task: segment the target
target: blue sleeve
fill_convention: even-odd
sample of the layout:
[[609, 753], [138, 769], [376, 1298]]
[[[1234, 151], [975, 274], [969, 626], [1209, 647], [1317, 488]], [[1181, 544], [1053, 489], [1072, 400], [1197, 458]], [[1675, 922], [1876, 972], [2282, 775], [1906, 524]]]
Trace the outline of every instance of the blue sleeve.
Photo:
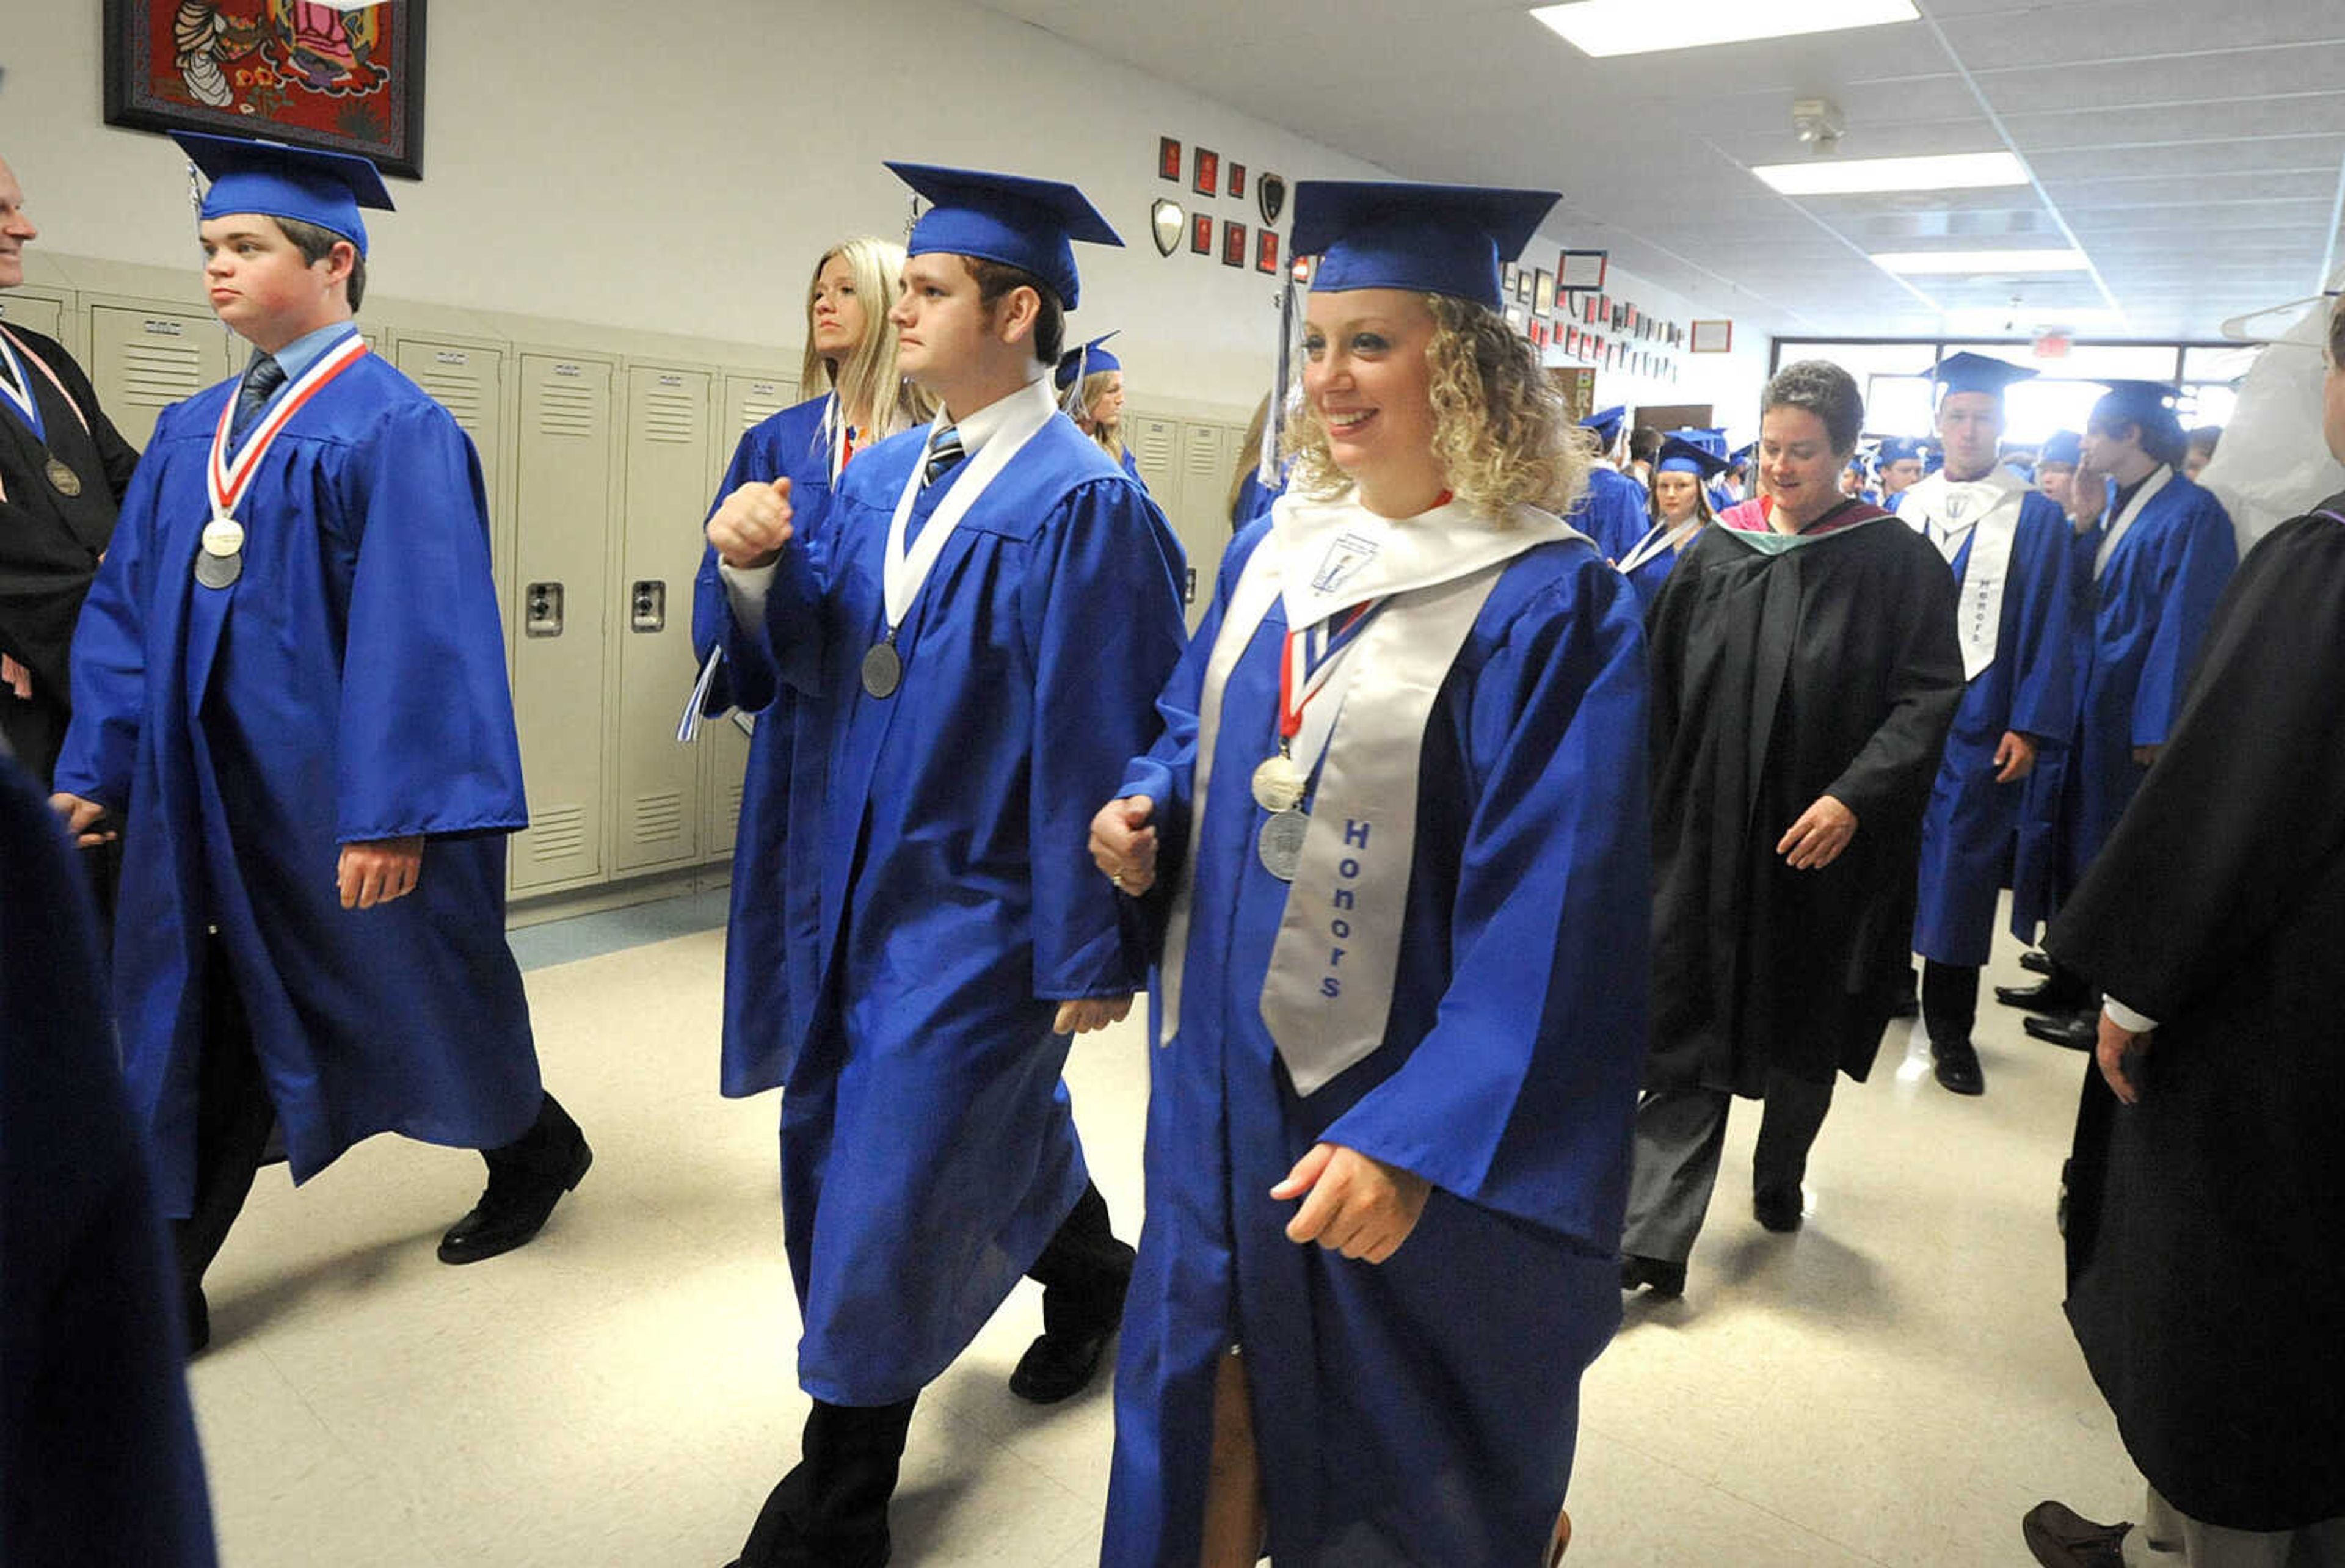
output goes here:
[[337, 734], [337, 837], [344, 844], [411, 835], [518, 829], [527, 824], [521, 765], [491, 560], [487, 511], [477, 455], [460, 426], [438, 405], [417, 401], [392, 410], [370, 440], [348, 450], [336, 486], [358, 553], [351, 575]]
[[[128, 815], [139, 735], [144, 721], [146, 676], [145, 624], [154, 585], [153, 540], [163, 459], [158, 456], [141, 461], [133, 476], [102, 563], [78, 617], [70, 652], [73, 716], [54, 775], [54, 788], [98, 802], [118, 815]], [[148, 450], [160, 450], [163, 430], [159, 430]]]
[[1270, 529], [1266, 519], [1246, 527], [1223, 553], [1213, 598], [1197, 631], [1154, 704], [1162, 726], [1152, 750], [1132, 760], [1114, 798], [1143, 794], [1156, 804], [1151, 820], [1158, 833], [1158, 875], [1148, 901], [1167, 899], [1186, 855], [1193, 802], [1195, 755], [1204, 675], [1228, 610], [1230, 598], [1250, 556]]
[[1126, 995], [1144, 987], [1145, 959], [1138, 916], [1093, 866], [1088, 850], [1091, 820], [1113, 794], [1120, 769], [1149, 743], [1154, 725], [1152, 704], [1182, 657], [1185, 636], [1183, 551], [1159, 509], [1137, 489], [1120, 478], [1079, 486], [1037, 543], [1048, 555], [1020, 587], [1020, 612], [1034, 672], [1029, 804], [1033, 885], [1034, 996], [1051, 1000]]
[[[771, 704], [776, 694], [777, 680], [771, 661], [755, 628], [744, 628], [736, 621], [715, 549], [707, 546], [695, 581], [692, 628], [696, 665], [704, 665], [714, 649], [722, 644], [726, 658], [710, 687], [703, 711], [713, 717], [733, 708], [756, 712]], [[741, 437], [704, 521], [704, 527], [727, 496], [746, 483], [779, 477], [759, 470], [772, 465], [758, 462], [755, 430]]]
[[1434, 1026], [1403, 1067], [1331, 1125], [1322, 1138], [1413, 1171], [1454, 1195], [1607, 1246], [1616, 1245], [1626, 1199], [1629, 1129], [1647, 1046], [1650, 864], [1647, 800], [1648, 672], [1644, 640], [1627, 584], [1612, 572], [1580, 571], [1527, 606], [1472, 685], [1466, 727], [1473, 795], [1448, 936], [1451, 976]]
[[2054, 744], [2066, 744], [2075, 730], [2077, 701], [2076, 650], [2089, 626], [2075, 578], [2076, 559], [2072, 531], [2057, 505], [2040, 496], [2029, 496], [2023, 504], [2019, 533], [2013, 551], [2019, 559], [2018, 646], [2012, 650], [2014, 682], [2006, 729]]
[[2237, 538], [2228, 516], [2210, 493], [2201, 495], [2167, 548], [2158, 572], [2159, 613], [2135, 699], [2130, 744], [2137, 747], [2163, 744], [2171, 731], [2214, 611], [2237, 564]]

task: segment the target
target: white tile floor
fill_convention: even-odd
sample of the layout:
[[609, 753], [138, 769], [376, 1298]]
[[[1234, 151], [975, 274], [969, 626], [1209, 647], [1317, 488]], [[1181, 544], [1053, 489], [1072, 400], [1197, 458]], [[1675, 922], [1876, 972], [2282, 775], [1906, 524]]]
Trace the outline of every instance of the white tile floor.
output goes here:
[[[298, 1194], [269, 1170], [210, 1279], [216, 1346], [190, 1371], [228, 1568], [711, 1568], [728, 1560], [794, 1447], [806, 1404], [791, 1376], [795, 1319], [779, 1246], [773, 1098], [726, 1103], [714, 1090], [723, 935], [710, 931], [535, 970], [528, 977], [548, 1079], [589, 1131], [597, 1164], [535, 1245], [462, 1270], [434, 1261], [435, 1237], [477, 1195], [477, 1158], [383, 1138], [361, 1148]], [[1795, 1238], [1767, 1235], [1748, 1218], [1751, 1108], [1737, 1110], [1717, 1202], [1681, 1303], [1641, 1298], [1586, 1383], [1572, 1564], [1948, 1568], [2027, 1563], [2017, 1518], [2040, 1497], [2060, 1496], [2091, 1517], [2127, 1518], [2139, 1492], [2060, 1316], [2061, 1262], [2051, 1211], [2085, 1058], [2025, 1039], [2014, 1012], [1985, 1003], [1980, 1027], [1990, 1094], [1962, 1101], [1929, 1081], [1924, 1050], [1893, 1038], [1872, 1084], [1843, 1086], [1811, 1168], [1809, 1227]], [[1040, 1317], [1027, 1285], [921, 1406], [895, 1512], [899, 1563], [1071, 1568], [1095, 1561], [1112, 1432], [1103, 1388], [1051, 1411], [1023, 1406], [1002, 1385]], [[1145, 1064], [1136, 1025], [1081, 1042], [1069, 1075], [1093, 1165], [1122, 1233], [1136, 1228]]]

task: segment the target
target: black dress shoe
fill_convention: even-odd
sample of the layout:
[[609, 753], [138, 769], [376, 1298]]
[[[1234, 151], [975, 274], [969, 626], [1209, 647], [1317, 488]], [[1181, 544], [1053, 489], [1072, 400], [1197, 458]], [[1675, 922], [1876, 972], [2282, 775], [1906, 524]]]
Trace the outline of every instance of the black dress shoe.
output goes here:
[[2056, 1501], [2046, 1501], [2031, 1509], [2022, 1519], [2023, 1538], [2037, 1563], [2046, 1568], [2122, 1568], [2124, 1557], [2122, 1541], [2134, 1526], [2128, 1523], [2103, 1526], [2083, 1518]]
[[1931, 1045], [1934, 1077], [1940, 1085], [1952, 1092], [1965, 1096], [1981, 1096], [1985, 1090], [1983, 1071], [1974, 1046], [1967, 1040], [1942, 1042], [1932, 1040]]
[[1803, 1223], [1803, 1197], [1800, 1189], [1796, 1186], [1786, 1189], [1762, 1189], [1753, 1193], [1753, 1216], [1762, 1227], [1771, 1232], [1788, 1233], [1799, 1230]]
[[2039, 950], [2032, 949], [2022, 953], [2018, 960], [2019, 966], [2024, 969], [2041, 976], [2048, 976], [2053, 973], [2053, 963], [2048, 955]]
[[[1061, 1232], [1035, 1270], [1059, 1282], [1046, 1285], [1043, 1302], [1044, 1332], [1032, 1342], [1014, 1370], [1008, 1385], [1013, 1395], [1035, 1404], [1051, 1404], [1069, 1399], [1089, 1385], [1120, 1325], [1136, 1259], [1135, 1249], [1106, 1231], [1106, 1209], [1093, 1189], [1086, 1195], [1085, 1205], [1097, 1204], [1079, 1235]], [[1081, 1280], [1068, 1276], [1080, 1266]]]
[[1686, 1282], [1687, 1268], [1685, 1262], [1674, 1262], [1624, 1253], [1622, 1266], [1622, 1290], [1630, 1292], [1647, 1287], [1656, 1297], [1673, 1298], [1682, 1296]]
[[2077, 1011], [2045, 1017], [2031, 1017], [2023, 1021], [2024, 1029], [2030, 1037], [2078, 1051], [2092, 1051], [2096, 1047], [2098, 1037], [2097, 1014], [2090, 1011]]
[[1995, 999], [2003, 1005], [2039, 1013], [2055, 1013], [2071, 1011], [2087, 1005], [2092, 1000], [2091, 992], [2079, 982], [2066, 976], [2051, 977], [2032, 985], [2015, 986], [1996, 986]]
[[510, 1163], [492, 1162], [487, 1186], [479, 1203], [443, 1235], [436, 1252], [441, 1262], [458, 1266], [494, 1257], [525, 1245], [541, 1230], [563, 1195], [575, 1189], [593, 1164], [593, 1151], [580, 1135], [567, 1167], [552, 1172], [533, 1171]]
[[1034, 1404], [1052, 1404], [1072, 1397], [1089, 1386], [1118, 1327], [1112, 1324], [1094, 1331], [1044, 1332], [1030, 1344], [1010, 1376], [1009, 1386], [1013, 1395]]
[[1910, 1019], [1919, 1016], [1920, 1007], [1918, 982], [1910, 968], [1905, 974], [1900, 992], [1893, 1002], [1890, 1013], [1892, 1018]]

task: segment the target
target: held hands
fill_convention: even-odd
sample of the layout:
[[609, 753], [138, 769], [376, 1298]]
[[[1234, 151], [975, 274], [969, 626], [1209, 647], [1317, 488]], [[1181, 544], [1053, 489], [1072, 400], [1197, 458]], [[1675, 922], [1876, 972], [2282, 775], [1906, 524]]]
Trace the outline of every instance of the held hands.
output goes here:
[[1345, 1257], [1381, 1265], [1413, 1234], [1432, 1189], [1424, 1178], [1346, 1148], [1322, 1142], [1314, 1147], [1269, 1193], [1274, 1199], [1305, 1199], [1286, 1229], [1287, 1239], [1298, 1244], [1316, 1243]]
[[1857, 830], [1858, 819], [1850, 808], [1829, 794], [1821, 796], [1795, 822], [1778, 843], [1775, 852], [1785, 856], [1792, 869], [1820, 869], [1832, 864], [1842, 853]]
[[789, 496], [791, 481], [784, 477], [769, 483], [755, 482], [743, 485], [726, 497], [706, 524], [706, 536], [723, 561], [739, 571], [773, 565], [794, 533]]
[[98, 803], [70, 794], [62, 792], [51, 795], [50, 807], [61, 817], [78, 845], [88, 846], [112, 841], [120, 836], [116, 831], [94, 832], [88, 830], [105, 814], [105, 808]]
[[2016, 732], [2005, 732], [1993, 758], [1996, 767], [1995, 783], [2007, 784], [2025, 779], [2032, 771], [2036, 763], [2038, 747], [2033, 740]]
[[2137, 766], [2147, 769], [2155, 764], [2163, 746], [2159, 744], [2132, 747], [2131, 756], [2133, 763]]
[[337, 871], [340, 905], [345, 909], [368, 909], [406, 895], [418, 885], [425, 839], [421, 835], [386, 840], [355, 842], [341, 846]]
[[1130, 1012], [1134, 998], [1129, 994], [1121, 996], [1069, 1000], [1060, 1003], [1053, 1027], [1053, 1033], [1067, 1035], [1095, 1031], [1124, 1019]]
[[1138, 795], [1112, 800], [1095, 815], [1091, 827], [1090, 850], [1096, 865], [1121, 892], [1136, 898], [1147, 893], [1155, 882], [1158, 835], [1149, 823], [1154, 803], [1149, 796]]
[[2129, 1032], [2104, 1012], [2098, 1017], [2098, 1037], [2096, 1052], [2097, 1066], [2106, 1082], [2120, 1101], [2129, 1107], [2139, 1103], [2140, 1090], [2127, 1076], [2127, 1058], [2138, 1058], [2148, 1051], [2152, 1036]]

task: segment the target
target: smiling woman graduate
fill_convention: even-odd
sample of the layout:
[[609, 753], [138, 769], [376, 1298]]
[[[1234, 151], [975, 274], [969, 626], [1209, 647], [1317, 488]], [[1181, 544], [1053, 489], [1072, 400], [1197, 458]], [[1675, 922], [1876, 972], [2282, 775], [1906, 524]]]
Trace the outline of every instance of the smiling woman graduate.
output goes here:
[[1227, 551], [1212, 611], [1159, 704], [1166, 732], [1092, 824], [1100, 871], [1165, 916], [1146, 1153], [1148, 1209], [1120, 1363], [1105, 1563], [1253, 1564], [1264, 1544], [1279, 1564], [1533, 1563], [1553, 1549], [1576, 1441], [1579, 1380], [1619, 1321], [1614, 1261], [1645, 1007], [1645, 655], [1633, 598], [1620, 576], [1562, 517], [1581, 488], [1587, 445], [1497, 306], [1498, 265], [1536, 230], [1551, 194], [1312, 181], [1296, 187], [1295, 248], [1321, 256], [1306, 313], [1302, 419], [1289, 492]]

